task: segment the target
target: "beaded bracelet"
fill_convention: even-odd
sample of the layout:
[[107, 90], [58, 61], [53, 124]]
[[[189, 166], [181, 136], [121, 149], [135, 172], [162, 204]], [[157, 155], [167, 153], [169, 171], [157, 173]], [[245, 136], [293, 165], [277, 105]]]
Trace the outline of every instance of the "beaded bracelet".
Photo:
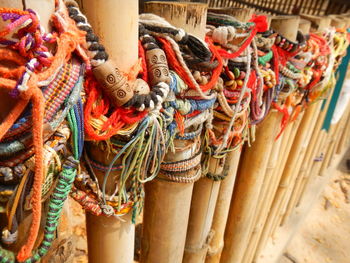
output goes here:
[[228, 173], [228, 167], [226, 166], [224, 166], [224, 168], [221, 174], [217, 174], [209, 173], [209, 171], [206, 175], [206, 177], [214, 181], [221, 181], [225, 179], [227, 177]]
[[294, 41], [289, 40], [282, 35], [273, 31], [274, 32], [272, 33], [277, 35], [275, 39], [275, 45], [285, 50], [285, 51], [293, 53], [304, 48], [306, 44], [306, 39], [303, 34], [299, 31], [298, 30], [297, 37], [297, 42], [292, 42]]
[[[86, 18], [81, 12], [77, 4], [72, 1], [65, 1], [69, 12], [69, 16], [76, 22], [79, 29], [86, 32], [86, 40], [88, 45], [89, 55], [93, 68], [93, 72], [96, 78], [102, 86], [107, 94], [116, 106], [134, 107], [141, 111], [148, 109], [160, 109], [162, 101], [165, 99], [169, 90], [169, 74], [165, 54], [157, 45], [153, 37], [147, 36], [142, 37], [142, 43], [146, 49], [147, 65], [152, 87], [151, 91], [148, 85], [140, 79], [131, 87], [129, 82], [117, 68], [111, 60], [108, 60], [108, 55], [105, 49], [99, 42], [98, 37], [94, 34], [92, 29]], [[141, 85], [141, 87], [135, 87], [135, 85]]]

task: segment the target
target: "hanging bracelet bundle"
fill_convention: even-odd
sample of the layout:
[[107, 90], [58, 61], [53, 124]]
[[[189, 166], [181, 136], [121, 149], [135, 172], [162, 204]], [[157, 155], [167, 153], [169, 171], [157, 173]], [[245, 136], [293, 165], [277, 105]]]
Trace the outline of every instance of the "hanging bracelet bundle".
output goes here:
[[[55, 13], [52, 18], [55, 33], [45, 33], [35, 12], [31, 10], [1, 9], [1, 18], [9, 23], [1, 33], [3, 42], [8, 49], [2, 49], [0, 55], [6, 60], [14, 62], [15, 68], [0, 67], [0, 86], [7, 91], [16, 101], [15, 106], [1, 124], [0, 169], [5, 175], [0, 182], [4, 184], [0, 189], [0, 195], [7, 191], [7, 198], [1, 198], [1, 202], [7, 203], [8, 224], [6, 228], [2, 230], [2, 243], [12, 245], [17, 242], [17, 230], [19, 225], [28, 214], [32, 214], [32, 220], [25, 243], [16, 255], [10, 251], [0, 247], [0, 262], [36, 262], [47, 253], [54, 239], [59, 217], [65, 200], [67, 198], [79, 166], [79, 160], [83, 145], [83, 136], [84, 126], [82, 120], [82, 106], [81, 95], [83, 82], [84, 66], [78, 57], [73, 58], [72, 53], [80, 43], [80, 31], [73, 25], [66, 20], [67, 14], [62, 2], [58, 0]], [[37, 240], [41, 218], [42, 202], [48, 202], [49, 211], [46, 217], [44, 236], [38, 247], [34, 251], [34, 245]], [[56, 45], [56, 53], [51, 53], [46, 44]]]

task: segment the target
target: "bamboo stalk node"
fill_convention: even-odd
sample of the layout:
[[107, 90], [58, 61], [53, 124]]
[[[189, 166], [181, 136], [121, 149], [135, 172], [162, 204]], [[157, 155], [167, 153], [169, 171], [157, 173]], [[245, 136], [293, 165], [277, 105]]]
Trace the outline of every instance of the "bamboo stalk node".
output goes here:
[[214, 246], [210, 245], [208, 249], [207, 255], [209, 256], [213, 256], [222, 252], [224, 245], [223, 239], [218, 245]]
[[206, 241], [201, 247], [197, 247], [185, 248], [185, 252], [187, 253], [191, 253], [196, 254], [204, 252], [202, 251], [207, 251], [212, 238], [213, 238], [214, 232], [212, 231], [211, 230], [208, 236], [207, 235]]

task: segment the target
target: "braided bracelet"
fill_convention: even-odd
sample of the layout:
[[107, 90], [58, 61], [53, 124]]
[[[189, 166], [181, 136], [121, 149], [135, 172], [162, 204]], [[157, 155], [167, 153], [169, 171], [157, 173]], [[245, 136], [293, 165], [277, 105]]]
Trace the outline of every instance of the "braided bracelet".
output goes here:
[[254, 24], [255, 23], [249, 22], [245, 23], [237, 20], [233, 17], [229, 15], [224, 14], [220, 14], [214, 13], [209, 12], [207, 15], [207, 24], [217, 26], [224, 26], [222, 25], [228, 26], [232, 26], [237, 29], [249, 30]]
[[175, 28], [163, 19], [155, 15], [151, 14], [140, 14], [140, 24], [139, 31], [144, 34], [148, 34], [156, 36], [160, 36], [164, 38], [170, 38], [178, 45], [181, 50], [181, 55], [184, 61], [188, 67], [192, 70], [197, 70], [203, 72], [209, 73], [219, 66], [219, 62], [217, 60], [211, 61], [212, 53], [205, 43], [199, 39], [193, 36], [188, 34], [182, 29]]
[[201, 166], [200, 164], [199, 164], [189, 171], [188, 171], [184, 173], [180, 172], [181, 173], [170, 173], [162, 171], [161, 170], [159, 179], [167, 180], [172, 182], [185, 183], [191, 183], [195, 182], [200, 178], [202, 173]]
[[[152, 32], [164, 35], [168, 35], [172, 37], [178, 44], [182, 45], [186, 45], [191, 52], [194, 59], [198, 58], [201, 61], [210, 61], [212, 55], [208, 48], [197, 38], [191, 35], [188, 35], [183, 29], [179, 29], [168, 27], [164, 25], [151, 25], [149, 18], [144, 15], [141, 15], [140, 18], [142, 25], [139, 30], [142, 31], [145, 29]], [[156, 19], [158, 18], [152, 15], [151, 19]]]

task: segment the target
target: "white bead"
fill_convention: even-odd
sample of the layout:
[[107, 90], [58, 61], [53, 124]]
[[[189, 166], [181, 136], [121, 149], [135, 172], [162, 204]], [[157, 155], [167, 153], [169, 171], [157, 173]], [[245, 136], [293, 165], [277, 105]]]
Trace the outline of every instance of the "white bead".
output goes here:
[[159, 86], [163, 88], [168, 90], [169, 89], [169, 85], [167, 83], [163, 82], [159, 82], [158, 84], [157, 82], [157, 86]]
[[175, 35], [175, 39], [177, 42], [181, 41], [186, 34], [186, 33], [183, 29], [179, 29], [178, 33]]
[[153, 110], [155, 106], [153, 100], [151, 100], [150, 103], [149, 109], [152, 110]]
[[143, 104], [136, 110], [140, 111], [144, 111], [145, 109], [145, 105]]
[[161, 103], [159, 103], [157, 104], [155, 109], [159, 111], [162, 107]]
[[163, 102], [163, 98], [161, 96], [157, 95], [156, 96], [158, 100], [158, 103], [162, 103]]

